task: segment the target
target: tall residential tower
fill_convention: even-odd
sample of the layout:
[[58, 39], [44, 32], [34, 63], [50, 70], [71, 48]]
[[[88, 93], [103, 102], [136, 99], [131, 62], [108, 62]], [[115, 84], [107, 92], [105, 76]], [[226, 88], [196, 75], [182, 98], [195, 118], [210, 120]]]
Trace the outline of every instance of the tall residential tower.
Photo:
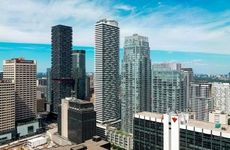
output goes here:
[[120, 113], [119, 90], [119, 29], [117, 21], [104, 19], [97, 22], [95, 26], [95, 46], [96, 50], [95, 55], [95, 94], [96, 96], [95, 109], [97, 113], [97, 122], [104, 123], [114, 121], [120, 119]]
[[138, 112], [145, 111], [151, 111], [151, 69], [150, 50], [148, 40], [148, 38], [134, 34], [133, 36], [125, 37], [124, 50], [124, 57], [122, 62], [121, 87], [121, 113], [122, 125], [122, 129], [127, 132], [132, 133], [133, 115]]
[[72, 61], [71, 57], [72, 51], [72, 27], [62, 25], [52, 26], [52, 65], [51, 69], [52, 81], [52, 91], [53, 95], [52, 100], [52, 112], [57, 113], [57, 108], [60, 103], [62, 98], [68, 97], [71, 96], [72, 83], [71, 76]]

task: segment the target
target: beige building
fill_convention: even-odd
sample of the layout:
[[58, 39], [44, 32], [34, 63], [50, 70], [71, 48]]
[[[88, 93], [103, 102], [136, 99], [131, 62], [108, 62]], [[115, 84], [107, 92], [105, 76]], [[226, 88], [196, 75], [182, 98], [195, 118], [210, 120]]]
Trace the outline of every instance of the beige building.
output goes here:
[[16, 121], [20, 121], [34, 119], [36, 116], [36, 61], [32, 60], [26, 60], [22, 58], [16, 58], [9, 60], [5, 60], [3, 63], [3, 78], [13, 80], [15, 84], [15, 89], [16, 95], [15, 99], [16, 113]]
[[220, 111], [221, 110], [215, 110], [217, 111], [209, 112], [209, 122], [216, 123], [224, 124], [228, 124], [228, 120], [229, 118], [228, 114]]
[[12, 138], [12, 134], [9, 132], [13, 132], [15, 128], [15, 96], [14, 83], [7, 81], [0, 80], [0, 143], [2, 138], [7, 140]]

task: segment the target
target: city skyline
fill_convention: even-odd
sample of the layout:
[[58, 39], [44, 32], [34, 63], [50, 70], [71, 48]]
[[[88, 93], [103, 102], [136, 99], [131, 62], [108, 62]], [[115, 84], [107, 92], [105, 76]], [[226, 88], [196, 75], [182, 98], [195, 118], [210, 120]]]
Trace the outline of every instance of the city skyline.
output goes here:
[[[169, 51], [157, 50], [153, 50], [150, 46], [150, 56], [153, 63], [172, 62], [181, 63], [183, 67], [188, 67], [193, 68], [195, 74], [227, 74], [230, 69], [229, 63], [230, 65], [230, 55], [226, 54], [215, 54], [209, 53], [191, 52]], [[44, 72], [45, 74], [47, 68], [51, 67], [51, 44], [42, 44], [16, 43], [12, 43], [0, 42], [0, 71], [3, 70], [2, 66], [3, 60], [20, 57], [24, 57], [28, 59], [32, 59], [37, 61], [38, 72]], [[81, 49], [86, 50], [86, 72], [93, 72], [94, 64], [94, 48], [87, 46], [79, 46], [73, 45], [73, 49]], [[120, 64], [121, 62], [121, 58], [123, 58], [123, 47], [120, 47]]]
[[0, 149], [80, 149], [148, 150], [159, 149], [169, 150], [190, 149], [230, 149], [230, 115], [228, 110], [230, 102], [229, 96], [230, 92], [230, 33], [230, 3], [226, 0], [183, 0], [131, 0], [70, 0], [66, 1], [58, 0], [35, 1], [31, 0], [10, 0], [1, 2], [0, 9], [0, 109]]

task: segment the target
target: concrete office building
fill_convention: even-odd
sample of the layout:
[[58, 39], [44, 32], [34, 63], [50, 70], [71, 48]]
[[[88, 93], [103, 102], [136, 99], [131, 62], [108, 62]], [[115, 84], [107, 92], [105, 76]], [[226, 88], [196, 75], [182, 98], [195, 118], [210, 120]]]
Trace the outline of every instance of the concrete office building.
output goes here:
[[62, 136], [77, 144], [83, 143], [86, 140], [90, 139], [94, 136], [96, 135], [96, 112], [94, 111], [94, 107], [92, 103], [87, 101], [80, 100], [72, 97], [68, 98], [62, 99], [62, 103], [59, 110], [58, 125], [58, 133]]
[[52, 83], [52, 90], [53, 94], [52, 101], [52, 110], [51, 110], [53, 113], [57, 113], [57, 109], [59, 104], [61, 103], [61, 99], [67, 97], [71, 96], [72, 84], [71, 74], [72, 62], [71, 56], [72, 52], [72, 27], [61, 25], [57, 25], [52, 27], [52, 38], [51, 36], [52, 42], [51, 46], [52, 48], [52, 63], [51, 67]]
[[212, 83], [212, 94], [214, 102], [214, 108], [227, 113], [230, 114], [230, 84], [228, 83], [218, 83], [214, 82], [216, 83]]
[[96, 100], [95, 105], [95, 109], [97, 113], [97, 122], [106, 123], [116, 121], [120, 118], [120, 112], [119, 89], [119, 29], [117, 21], [104, 19], [97, 22], [95, 26], [95, 94]]
[[74, 50], [72, 53], [72, 78], [74, 79], [75, 83], [74, 85], [75, 97], [79, 99], [85, 100], [86, 88], [85, 83], [86, 85], [86, 76], [85, 59], [85, 50]]
[[132, 134], [133, 116], [136, 112], [146, 111], [151, 111], [151, 68], [150, 51], [148, 39], [149, 38], [135, 34], [131, 36], [125, 37], [124, 48], [124, 56], [122, 61], [121, 82], [121, 118], [122, 130]]
[[0, 144], [5, 141], [10, 140], [15, 136], [15, 84], [10, 81], [4, 80], [0, 80]]
[[37, 66], [36, 61], [32, 60], [26, 60], [22, 58], [14, 58], [16, 59], [6, 60], [3, 63], [3, 71], [4, 69], [3, 78], [6, 79], [13, 80], [15, 84], [15, 93], [16, 91], [15, 103], [16, 113], [15, 111], [16, 117], [16, 121], [18, 122], [22, 122], [29, 121], [35, 119], [36, 115], [36, 70]]
[[153, 104], [152, 111], [154, 112], [165, 113], [168, 111], [178, 111], [182, 112], [186, 111], [187, 106], [186, 91], [186, 78], [185, 74], [181, 71], [181, 64], [173, 63], [161, 63], [159, 64], [153, 64], [152, 67], [152, 96]]
[[190, 105], [191, 111], [196, 113], [196, 118], [197, 120], [201, 120], [208, 121], [209, 117], [209, 112], [213, 110], [213, 98], [211, 94], [212, 84], [204, 82], [195, 82], [191, 83], [190, 91], [191, 107]]
[[200, 150], [218, 150], [223, 149], [225, 150], [230, 149], [230, 130], [229, 126], [225, 125], [220, 126], [216, 124], [207, 122], [189, 119], [189, 115], [183, 113], [175, 114], [173, 113], [165, 114], [146, 112], [136, 113], [134, 119], [134, 150], [152, 150], [156, 149], [163, 150], [195, 150], [193, 149]]

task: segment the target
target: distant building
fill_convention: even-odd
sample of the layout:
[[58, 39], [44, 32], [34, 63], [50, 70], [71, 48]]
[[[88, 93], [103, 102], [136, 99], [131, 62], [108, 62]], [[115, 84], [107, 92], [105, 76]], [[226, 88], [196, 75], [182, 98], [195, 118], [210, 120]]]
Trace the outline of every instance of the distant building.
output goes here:
[[153, 64], [152, 67], [152, 96], [153, 104], [152, 111], [154, 112], [165, 113], [169, 111], [177, 111], [182, 112], [186, 111], [187, 107], [187, 99], [186, 92], [187, 88], [186, 87], [187, 83], [186, 76], [181, 69], [181, 64], [175, 63], [162, 63], [158, 64]]
[[70, 141], [75, 143], [78, 144], [82, 143], [86, 140], [90, 139], [94, 136], [96, 135], [96, 113], [94, 110], [93, 104], [91, 102], [85, 101], [69, 97], [71, 98], [68, 98], [62, 99], [62, 103], [59, 110], [58, 127], [58, 131], [60, 135], [64, 137], [69, 139]]
[[85, 50], [74, 50], [72, 53], [72, 78], [73, 78], [75, 82], [74, 87], [75, 95], [76, 93], [75, 97], [79, 99], [85, 100], [86, 88], [86, 74], [85, 57]]
[[53, 93], [52, 102], [52, 110], [50, 110], [54, 113], [57, 113], [58, 106], [61, 102], [61, 99], [67, 97], [71, 96], [72, 84], [71, 74], [72, 62], [71, 56], [72, 52], [72, 27], [61, 25], [57, 25], [52, 27], [52, 35], [51, 37], [52, 41], [51, 45], [52, 49], [52, 63], [51, 67], [52, 83], [52, 89]]
[[97, 122], [106, 123], [116, 121], [120, 119], [120, 112], [119, 89], [119, 34], [119, 30], [118, 23], [114, 20], [108, 20], [104, 19], [98, 21], [95, 26], [95, 87], [95, 96], [96, 100], [95, 105], [95, 109], [97, 113]]
[[228, 83], [218, 83], [214, 82], [216, 83], [212, 83], [212, 94], [214, 101], [214, 108], [219, 110], [222, 111], [223, 111], [230, 115], [230, 84]]
[[149, 38], [135, 34], [131, 36], [125, 37], [124, 48], [124, 56], [122, 61], [121, 82], [121, 108], [122, 130], [127, 132], [132, 133], [133, 115], [138, 112], [145, 111], [151, 111], [151, 66], [150, 51], [148, 39]]
[[86, 77], [85, 84], [85, 99], [89, 101], [90, 101], [91, 95], [92, 95], [90, 85], [90, 76], [87, 75]]
[[15, 137], [15, 84], [10, 81], [8, 81], [0, 80], [0, 144], [5, 141], [10, 140]]
[[37, 108], [37, 112], [44, 112], [46, 107], [45, 108], [45, 104], [47, 97], [47, 78], [43, 78], [45, 77], [37, 79], [37, 91], [36, 95], [38, 96], [36, 96], [37, 106], [36, 104]]
[[190, 97], [190, 83], [193, 82], [194, 78], [193, 80], [193, 69], [191, 68], [181, 68], [181, 70], [183, 73], [185, 77], [185, 86], [186, 90], [184, 91], [186, 96], [186, 100], [187, 104], [186, 104], [188, 108], [191, 104]]
[[230, 116], [226, 113], [222, 112], [218, 110], [213, 111], [209, 112], [209, 122], [216, 123], [218, 123], [228, 125], [228, 121], [230, 118]]
[[51, 68], [47, 68], [47, 91], [46, 106], [46, 111], [50, 112], [51, 105], [52, 101], [52, 81]]
[[16, 91], [15, 104], [16, 111], [15, 113], [17, 122], [22, 122], [29, 121], [35, 119], [36, 115], [36, 70], [37, 66], [36, 61], [32, 60], [26, 60], [22, 58], [14, 58], [16, 59], [6, 60], [3, 63], [3, 78], [6, 79], [13, 80], [15, 84], [15, 93]]
[[192, 112], [196, 112], [196, 119], [199, 120], [208, 121], [209, 117], [209, 112], [213, 110], [213, 98], [211, 94], [212, 84], [204, 82], [193, 82], [192, 84], [191, 82], [190, 93], [191, 105], [190, 107]]
[[230, 128], [226, 125], [221, 125], [213, 123], [206, 122], [204, 121], [200, 121], [189, 119], [189, 115], [184, 113], [174, 114], [175, 113], [164, 114], [147, 112], [136, 113], [134, 119], [134, 131], [133, 135], [134, 139], [134, 150], [152, 150], [156, 149], [163, 150], [195, 150], [193, 149], [201, 150], [208, 149], [206, 150], [217, 149], [215, 150], [226, 149], [224, 150], [230, 149]]

